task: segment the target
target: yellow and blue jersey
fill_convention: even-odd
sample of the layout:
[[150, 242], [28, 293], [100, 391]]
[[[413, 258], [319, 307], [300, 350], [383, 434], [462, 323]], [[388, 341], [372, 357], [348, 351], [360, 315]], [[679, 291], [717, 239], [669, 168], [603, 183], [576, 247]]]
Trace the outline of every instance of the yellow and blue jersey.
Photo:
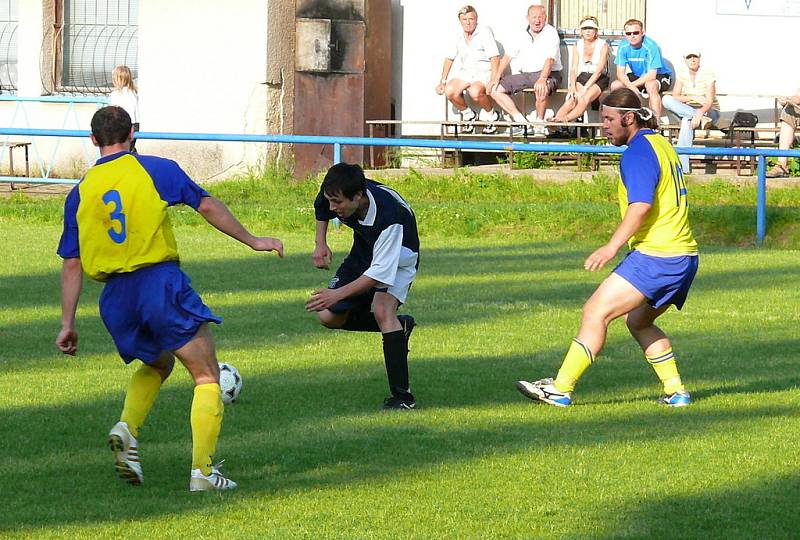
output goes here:
[[630, 248], [657, 256], [692, 255], [698, 253], [698, 247], [689, 224], [687, 200], [687, 190], [678, 156], [668, 141], [663, 136], [645, 128], [639, 131], [630, 142], [621, 159], [620, 166], [620, 179], [618, 191], [621, 214], [623, 218], [630, 203], [643, 202], [652, 206], [642, 225], [629, 241]]
[[97, 281], [106, 281], [110, 275], [130, 272], [165, 261], [179, 261], [178, 251], [167, 210], [168, 206], [184, 204], [196, 209], [207, 192], [190, 179], [177, 163], [164, 158], [121, 152], [100, 158], [67, 197], [64, 210], [64, 227], [57, 253], [64, 258], [80, 257], [84, 272]]

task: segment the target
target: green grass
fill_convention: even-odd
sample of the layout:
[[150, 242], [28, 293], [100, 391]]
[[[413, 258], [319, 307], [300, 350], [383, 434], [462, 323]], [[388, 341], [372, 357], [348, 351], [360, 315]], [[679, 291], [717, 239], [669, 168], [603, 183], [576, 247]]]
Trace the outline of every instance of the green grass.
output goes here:
[[[174, 213], [184, 266], [208, 304], [226, 320], [216, 331], [220, 358], [242, 370], [245, 384], [240, 401], [227, 408], [218, 454], [241, 489], [228, 494], [187, 493], [190, 444], [188, 416], [192, 382], [179, 368], [163, 389], [140, 439], [146, 484], [137, 489], [117, 480], [104, 436], [117, 419], [131, 368], [120, 362], [96, 312], [100, 285], [87, 281], [79, 313], [80, 355], [73, 359], [58, 354], [53, 345], [59, 322], [58, 212], [63, 200], [0, 201], [0, 242], [6, 254], [0, 261], [0, 537], [294, 538], [298, 537], [413, 538], [577, 537], [676, 538], [782, 538], [800, 529], [800, 473], [800, 397], [796, 364], [800, 299], [796, 249], [752, 249], [735, 233], [752, 236], [750, 189], [717, 184], [691, 187], [702, 250], [701, 268], [684, 311], [665, 314], [662, 327], [673, 337], [683, 376], [696, 402], [686, 410], [666, 410], [653, 403], [659, 392], [657, 380], [620, 322], [612, 324], [606, 349], [578, 386], [576, 405], [566, 411], [532, 404], [515, 392], [514, 380], [554, 375], [579, 321], [581, 305], [606, 273], [590, 274], [581, 269], [583, 259], [612, 228], [617, 217], [611, 181], [562, 186], [461, 175], [447, 181], [411, 176], [393, 182], [418, 210], [423, 246], [420, 273], [406, 307], [421, 322], [412, 339], [411, 374], [420, 409], [409, 414], [382, 414], [378, 409], [387, 392], [378, 336], [323, 330], [302, 307], [310, 289], [325, 285], [330, 274], [311, 268], [313, 218], [307, 209], [313, 184], [229, 183], [213, 187], [257, 231], [281, 235], [287, 246], [287, 259], [252, 252], [199, 223], [186, 211]], [[774, 245], [796, 247], [797, 191], [772, 191]], [[331, 233], [338, 262], [349, 245], [349, 232]]]
[[[599, 172], [591, 181], [572, 181], [565, 184], [536, 181], [530, 176], [510, 176], [506, 174], [476, 174], [466, 169], [455, 170], [452, 175], [431, 176], [423, 175], [412, 169], [406, 176], [381, 179], [395, 187], [412, 203], [421, 226], [427, 235], [478, 237], [493, 235], [554, 240], [602, 242], [610, 236], [619, 220], [615, 178]], [[318, 189], [318, 179], [295, 182], [283, 171], [268, 171], [267, 177], [252, 177], [215, 184], [209, 187], [212, 194], [226, 201], [245, 223], [263, 223], [268, 228], [289, 231], [313, 232], [313, 199]], [[692, 223], [699, 242], [705, 246], [748, 247], [755, 244], [756, 189], [754, 184], [736, 185], [721, 179], [706, 183], [693, 183], [689, 176]], [[767, 190], [768, 220], [766, 247], [800, 249], [800, 186]], [[15, 194], [0, 200], [0, 221], [14, 222], [61, 224], [63, 197], [44, 199]], [[190, 208], [178, 207], [172, 209], [172, 220], [177, 224], [201, 225], [201, 219]]]

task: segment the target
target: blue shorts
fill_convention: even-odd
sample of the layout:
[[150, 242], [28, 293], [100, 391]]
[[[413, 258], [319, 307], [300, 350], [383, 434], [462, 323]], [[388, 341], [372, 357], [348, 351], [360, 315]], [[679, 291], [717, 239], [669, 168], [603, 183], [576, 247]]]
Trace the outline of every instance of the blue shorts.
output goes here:
[[221, 323], [222, 319], [214, 315], [191, 286], [191, 280], [179, 267], [176, 262], [164, 262], [128, 273], [112, 275], [108, 280], [101, 294], [99, 303], [101, 318], [112, 337], [120, 355], [127, 364], [136, 358], [147, 364], [154, 362], [163, 351], [174, 351], [189, 342], [196, 334], [202, 324], [208, 322]]
[[667, 304], [674, 304], [680, 311], [685, 301], [698, 268], [699, 256], [654, 257], [635, 250], [627, 254], [613, 271], [630, 283], [646, 297], [650, 306], [655, 309]]

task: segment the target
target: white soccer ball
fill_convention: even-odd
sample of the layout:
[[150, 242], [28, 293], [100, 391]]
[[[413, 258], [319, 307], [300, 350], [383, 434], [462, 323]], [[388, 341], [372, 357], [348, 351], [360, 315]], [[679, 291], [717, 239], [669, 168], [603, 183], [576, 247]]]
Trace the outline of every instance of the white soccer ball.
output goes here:
[[243, 383], [242, 378], [239, 372], [233, 365], [226, 363], [219, 363], [221, 396], [224, 404], [229, 404], [235, 401], [238, 397], [242, 389]]

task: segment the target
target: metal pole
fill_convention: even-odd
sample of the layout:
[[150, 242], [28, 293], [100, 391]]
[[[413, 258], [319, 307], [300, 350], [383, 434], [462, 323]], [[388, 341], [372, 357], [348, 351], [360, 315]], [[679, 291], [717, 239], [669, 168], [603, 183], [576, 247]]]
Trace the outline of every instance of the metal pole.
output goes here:
[[758, 161], [757, 201], [757, 234], [756, 241], [758, 247], [762, 246], [765, 238], [766, 230], [766, 156], [759, 154]]
[[333, 160], [334, 164], [337, 164], [342, 162], [342, 155], [341, 143], [336, 142], [333, 146], [334, 149], [333, 154]]

